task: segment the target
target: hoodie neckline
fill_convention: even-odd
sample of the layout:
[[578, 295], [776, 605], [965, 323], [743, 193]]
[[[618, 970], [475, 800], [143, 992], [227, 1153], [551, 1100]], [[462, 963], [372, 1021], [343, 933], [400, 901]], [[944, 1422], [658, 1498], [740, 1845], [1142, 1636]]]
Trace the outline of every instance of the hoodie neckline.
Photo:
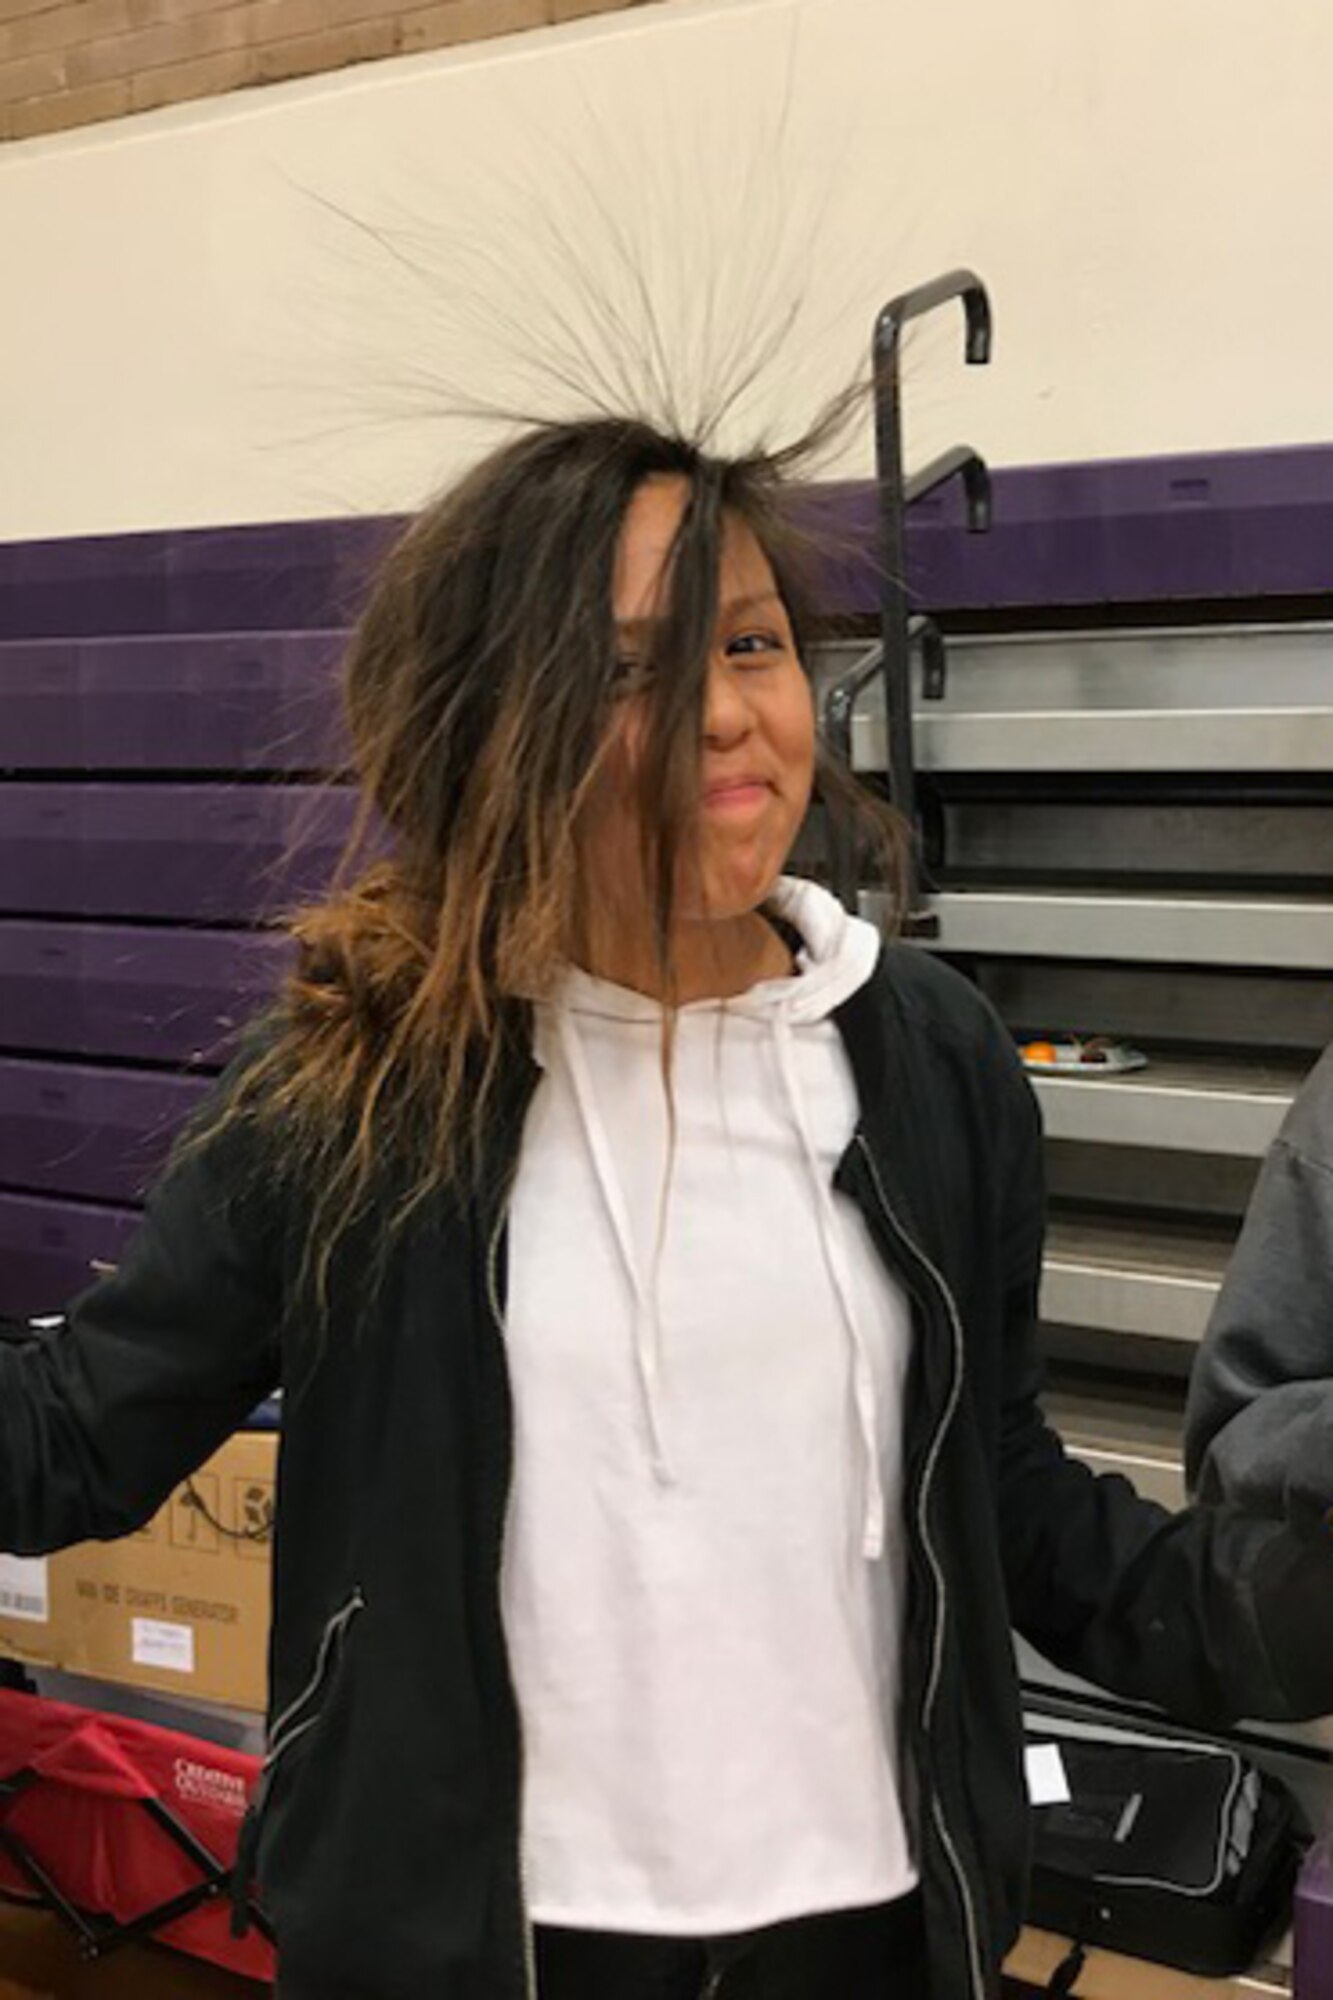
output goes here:
[[[784, 933], [795, 933], [795, 972], [760, 980], [740, 994], [689, 1001], [676, 1010], [677, 1023], [723, 1016], [766, 1020], [782, 1012], [794, 1026], [823, 1020], [868, 981], [878, 961], [881, 941], [873, 926], [848, 914], [834, 897], [817, 883], [794, 877], [782, 877], [765, 904], [766, 913], [780, 922]], [[662, 1001], [570, 965], [552, 999], [555, 1005], [585, 1016], [661, 1026], [664, 1010]]]

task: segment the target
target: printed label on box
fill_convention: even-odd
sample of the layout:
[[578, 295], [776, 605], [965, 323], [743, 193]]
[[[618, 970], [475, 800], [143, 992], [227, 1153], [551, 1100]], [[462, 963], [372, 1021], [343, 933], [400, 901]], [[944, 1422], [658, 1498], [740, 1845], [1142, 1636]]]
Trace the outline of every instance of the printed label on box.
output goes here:
[[174, 1547], [196, 1553], [217, 1553], [221, 1545], [218, 1523], [219, 1515], [219, 1479], [217, 1475], [199, 1472], [175, 1493], [170, 1504], [170, 1536]]
[[234, 1542], [235, 1553], [245, 1560], [266, 1562], [270, 1560], [276, 1504], [275, 1481], [252, 1478], [233, 1478]]
[[132, 1657], [134, 1664], [189, 1674], [195, 1672], [194, 1633], [190, 1626], [136, 1617], [132, 1621]]
[[48, 1558], [23, 1558], [0, 1555], [0, 1614], [36, 1623], [45, 1623], [50, 1620]]

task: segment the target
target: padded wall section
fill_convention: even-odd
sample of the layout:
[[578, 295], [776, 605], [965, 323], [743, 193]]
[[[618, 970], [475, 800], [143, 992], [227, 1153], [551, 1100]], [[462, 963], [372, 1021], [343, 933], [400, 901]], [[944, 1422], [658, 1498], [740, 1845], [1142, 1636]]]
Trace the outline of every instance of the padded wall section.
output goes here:
[[16, 781], [0, 786], [0, 906], [16, 914], [238, 924], [276, 916], [287, 904], [319, 892], [351, 827], [354, 796], [350, 791], [297, 785], [268, 787], [168, 782], [125, 785], [99, 780], [59, 780], [38, 784]]
[[35, 1197], [0, 1190], [0, 1270], [3, 1274], [3, 1311], [16, 1316], [59, 1310], [96, 1279], [98, 1265], [118, 1262], [137, 1225], [139, 1210], [107, 1204], [84, 1203], [57, 1197]]
[[337, 775], [345, 754], [337, 698], [337, 666], [369, 566], [394, 524], [354, 523], [285, 532], [279, 544], [249, 535], [154, 536], [0, 549], [0, 1313], [56, 1311], [89, 1281], [93, 1262], [116, 1262], [174, 1137], [203, 1100], [241, 1025], [275, 993], [291, 951], [275, 919], [286, 906], [323, 891], [350, 823], [354, 797]]
[[172, 1137], [208, 1093], [205, 1077], [115, 1071], [98, 1065], [0, 1059], [0, 1183], [117, 1204], [138, 1202], [163, 1163]]
[[0, 1048], [10, 1052], [104, 1059], [117, 1063], [216, 1066], [239, 1026], [275, 988], [290, 953], [285, 939], [274, 933], [96, 924], [73, 921], [0, 920]]
[[342, 634], [290, 632], [70, 640], [14, 640], [0, 648], [0, 700], [5, 764], [14, 771], [243, 772], [318, 770], [342, 761], [346, 746], [329, 698], [330, 679], [342, 645]]

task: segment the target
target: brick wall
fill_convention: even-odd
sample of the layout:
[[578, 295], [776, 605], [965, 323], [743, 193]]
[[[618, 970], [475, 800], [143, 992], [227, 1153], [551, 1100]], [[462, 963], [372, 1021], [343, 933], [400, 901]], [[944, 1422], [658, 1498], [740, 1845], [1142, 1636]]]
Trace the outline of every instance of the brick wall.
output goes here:
[[0, 0], [0, 140], [13, 140], [88, 124], [191, 99], [328, 71], [392, 55], [439, 48], [640, 4], [649, 0], [200, 0], [198, 0]]

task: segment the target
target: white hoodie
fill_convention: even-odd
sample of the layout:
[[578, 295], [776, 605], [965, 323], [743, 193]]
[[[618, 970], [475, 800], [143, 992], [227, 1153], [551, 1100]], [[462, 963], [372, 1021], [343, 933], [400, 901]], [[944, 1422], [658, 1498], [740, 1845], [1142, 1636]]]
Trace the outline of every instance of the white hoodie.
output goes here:
[[516, 1412], [515, 1474], [503, 1580], [506, 1624], [525, 1740], [524, 1855], [528, 1908], [537, 1922], [610, 1930], [697, 1936], [751, 1929], [793, 1916], [893, 1899], [916, 1882], [900, 1792], [897, 1713], [904, 1560], [901, 1537], [901, 1410], [911, 1315], [874, 1254], [857, 1211], [830, 1184], [858, 1116], [851, 1072], [831, 1013], [871, 976], [879, 939], [815, 885], [784, 880], [774, 903], [804, 941], [797, 975], [679, 1010], [669, 1104], [662, 1077], [661, 1007], [575, 970], [538, 1017], [536, 1053], [544, 1073], [525, 1132], [511, 1215], [507, 1338]]

